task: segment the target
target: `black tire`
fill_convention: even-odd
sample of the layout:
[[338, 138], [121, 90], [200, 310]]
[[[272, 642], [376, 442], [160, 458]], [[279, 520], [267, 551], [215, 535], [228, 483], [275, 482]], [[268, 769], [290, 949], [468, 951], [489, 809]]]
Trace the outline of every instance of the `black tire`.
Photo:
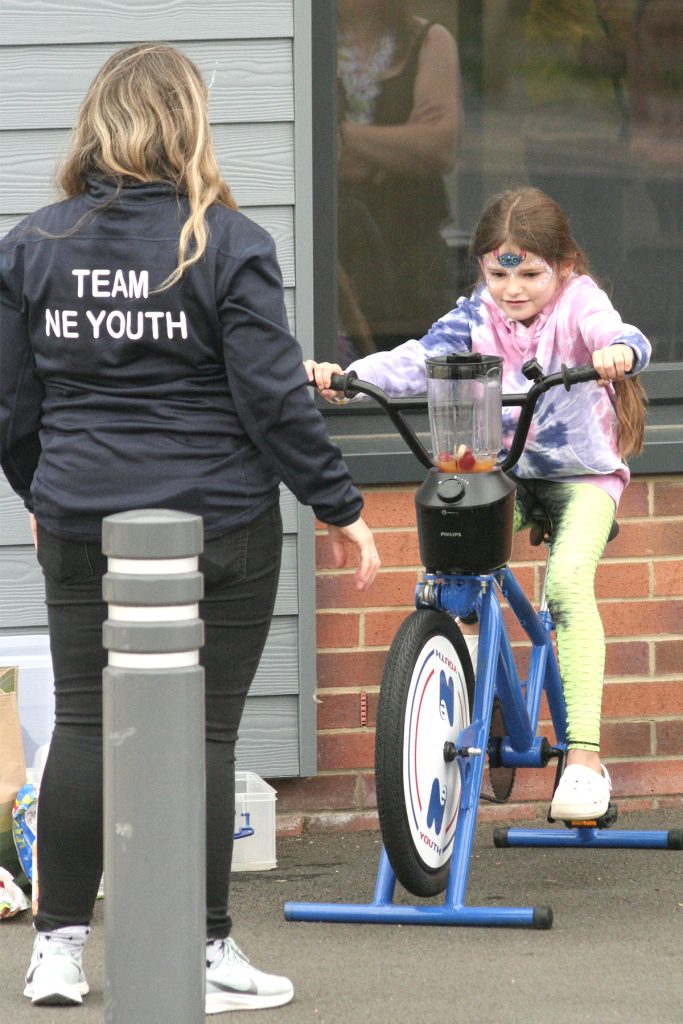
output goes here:
[[392, 869], [404, 888], [416, 896], [432, 897], [446, 888], [460, 804], [460, 773], [456, 759], [448, 761], [443, 756], [445, 742], [457, 743], [460, 730], [471, 722], [474, 687], [474, 676], [467, 646], [457, 624], [446, 613], [425, 609], [415, 611], [402, 624], [389, 651], [381, 683], [376, 722], [376, 784], [378, 812], [383, 841]]

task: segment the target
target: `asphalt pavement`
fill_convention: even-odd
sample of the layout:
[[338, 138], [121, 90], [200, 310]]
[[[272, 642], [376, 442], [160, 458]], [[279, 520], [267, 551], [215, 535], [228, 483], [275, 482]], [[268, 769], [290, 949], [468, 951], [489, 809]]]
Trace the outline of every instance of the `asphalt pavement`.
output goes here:
[[[497, 849], [492, 842], [493, 825], [478, 826], [466, 902], [478, 905], [552, 905], [555, 920], [550, 930], [286, 922], [283, 912], [285, 901], [367, 902], [372, 899], [380, 848], [379, 833], [315, 834], [277, 840], [278, 867], [272, 871], [233, 874], [232, 899], [235, 938], [258, 967], [289, 975], [295, 984], [295, 1000], [287, 1006], [255, 1013], [237, 1012], [225, 1018], [235, 1024], [263, 1019], [264, 1024], [416, 1024], [429, 1021], [488, 1022], [499, 1024], [547, 1024], [549, 1019], [575, 1024], [683, 1024], [683, 851], [645, 850]], [[0, 1021], [4, 1024], [99, 1024], [105, 1020], [103, 926], [106, 898], [98, 907], [83, 961], [92, 991], [81, 1008], [33, 1007], [21, 994], [33, 936], [29, 914], [0, 922]], [[624, 815], [619, 827], [669, 829], [683, 826], [680, 812], [661, 811]], [[416, 899], [399, 890], [395, 901], [414, 903]], [[170, 1024], [154, 1020], [142, 1024]]]

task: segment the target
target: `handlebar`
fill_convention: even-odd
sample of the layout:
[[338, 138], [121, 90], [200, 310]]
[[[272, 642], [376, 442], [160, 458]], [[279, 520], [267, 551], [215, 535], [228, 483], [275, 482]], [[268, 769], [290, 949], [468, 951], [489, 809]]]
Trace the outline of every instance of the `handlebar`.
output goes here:
[[[537, 402], [541, 395], [552, 388], [562, 384], [567, 392], [575, 384], [598, 380], [600, 376], [591, 365], [571, 368], [562, 363], [561, 372], [544, 376], [540, 367], [534, 360], [531, 364], [525, 364], [523, 371], [528, 378], [534, 380], [532, 386], [524, 396], [503, 396], [503, 405], [519, 404], [522, 408], [508, 454], [499, 466], [505, 472], [513, 467], [522, 455]], [[516, 401], [519, 397], [523, 401]]]
[[424, 410], [427, 406], [427, 397], [399, 398], [390, 397], [381, 389], [365, 381], [360, 380], [354, 370], [344, 374], [332, 374], [331, 379], [331, 389], [343, 392], [345, 397], [350, 398], [357, 394], [364, 394], [374, 399], [387, 414], [408, 446], [419, 461], [429, 470], [435, 466], [428, 452], [409, 423], [404, 418], [404, 413], [413, 410]]
[[[537, 402], [542, 394], [554, 387], [562, 385], [568, 391], [576, 384], [600, 379], [592, 365], [571, 368], [563, 364], [560, 372], [544, 376], [539, 364], [533, 359], [521, 368], [526, 377], [533, 381], [531, 388], [524, 394], [502, 396], [502, 405], [507, 406], [521, 406], [521, 411], [510, 448], [506, 456], [498, 466], [504, 473], [516, 465], [523, 451]], [[332, 374], [331, 389], [342, 392], [348, 399], [358, 394], [363, 394], [374, 399], [388, 416], [416, 458], [427, 468], [434, 469], [434, 464], [428, 452], [409, 423], [403, 418], [406, 412], [427, 409], [427, 397], [398, 398], [390, 397], [383, 390], [368, 382], [360, 380], [354, 370], [344, 374]]]

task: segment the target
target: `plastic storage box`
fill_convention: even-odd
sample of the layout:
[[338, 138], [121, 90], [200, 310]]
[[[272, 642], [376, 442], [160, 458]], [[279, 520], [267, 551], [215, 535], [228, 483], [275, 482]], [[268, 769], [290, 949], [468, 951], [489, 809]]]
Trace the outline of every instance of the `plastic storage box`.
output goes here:
[[246, 771], [237, 771], [235, 779], [235, 839], [233, 848], [232, 871], [255, 871], [276, 868], [275, 804], [276, 800], [276, 791], [255, 773]]

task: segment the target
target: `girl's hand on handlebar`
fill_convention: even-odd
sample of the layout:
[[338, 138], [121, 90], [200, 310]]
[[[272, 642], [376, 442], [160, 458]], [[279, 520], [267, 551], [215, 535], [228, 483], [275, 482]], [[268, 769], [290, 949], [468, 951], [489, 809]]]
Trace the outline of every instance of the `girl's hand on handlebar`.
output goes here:
[[601, 378], [598, 383], [602, 386], [606, 386], [610, 381], [621, 380], [632, 368], [634, 364], [634, 353], [629, 345], [618, 343], [593, 352], [592, 360], [594, 368]]
[[343, 371], [340, 365], [327, 362], [318, 363], [311, 359], [304, 361], [304, 367], [307, 373], [309, 381], [314, 382], [320, 394], [327, 400], [333, 402], [337, 402], [344, 399], [344, 393], [330, 389], [331, 378], [333, 374], [342, 374]]
[[355, 577], [355, 585], [358, 590], [365, 591], [370, 587], [376, 576], [381, 564], [376, 548], [372, 533], [362, 517], [353, 523], [342, 527], [329, 524], [327, 526], [332, 542], [335, 567], [342, 568], [347, 564], [347, 545], [351, 544], [356, 548], [359, 562]]

